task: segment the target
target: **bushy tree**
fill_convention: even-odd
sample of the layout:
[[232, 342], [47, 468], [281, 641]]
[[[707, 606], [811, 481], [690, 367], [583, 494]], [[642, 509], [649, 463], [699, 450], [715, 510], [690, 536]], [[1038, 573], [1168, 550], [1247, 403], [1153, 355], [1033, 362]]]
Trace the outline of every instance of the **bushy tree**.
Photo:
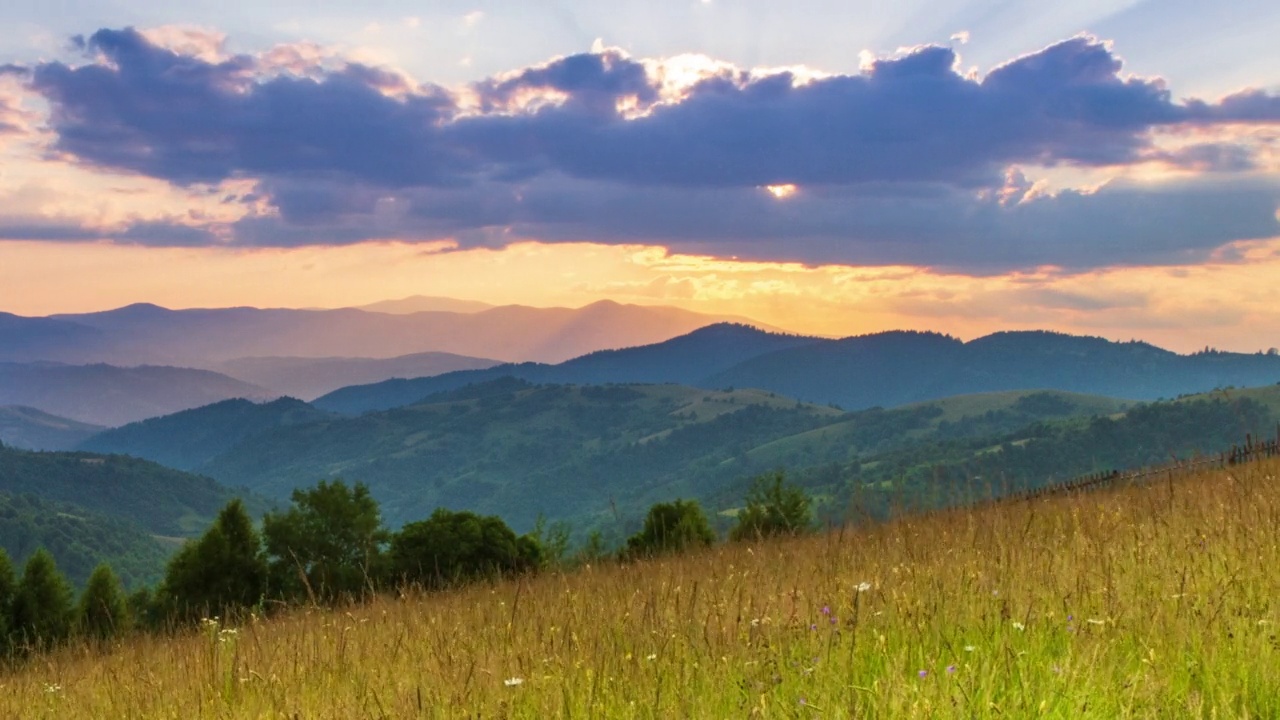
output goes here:
[[81, 634], [97, 640], [105, 640], [122, 635], [131, 625], [127, 602], [121, 583], [109, 566], [101, 563], [91, 574], [76, 610], [76, 627]]
[[497, 516], [480, 516], [471, 512], [454, 512], [442, 508], [436, 510], [429, 519], [407, 524], [390, 539], [389, 566], [395, 581], [430, 588], [440, 588], [459, 582], [533, 570], [542, 563], [542, 549], [535, 538], [527, 535], [519, 537]]
[[656, 555], [669, 552], [680, 552], [689, 548], [710, 546], [715, 540], [715, 534], [710, 526], [706, 515], [697, 501], [678, 499], [674, 502], [654, 504], [649, 510], [642, 530], [628, 539], [624, 554], [631, 557]]
[[230, 502], [220, 513], [214, 523], [199, 540], [190, 541], [170, 560], [162, 587], [160, 602], [180, 620], [193, 620], [203, 616], [231, 613], [259, 603], [266, 589], [266, 566], [259, 537], [239, 499]]
[[48, 648], [66, 639], [71, 631], [73, 614], [71, 589], [66, 580], [57, 569], [54, 558], [41, 547], [28, 560], [14, 596], [12, 607], [12, 635], [19, 645], [37, 648]]
[[746, 498], [746, 506], [737, 514], [737, 523], [729, 536], [734, 540], [746, 540], [782, 534], [795, 534], [808, 531], [812, 525], [811, 500], [803, 490], [794, 484], [787, 483], [782, 471], [756, 478]]
[[269, 513], [264, 519], [263, 534], [270, 563], [270, 575], [273, 588], [287, 597], [309, 597], [315, 600], [332, 601], [340, 598], [362, 596], [371, 590], [381, 572], [382, 549], [388, 538], [377, 503], [362, 482], [350, 487], [340, 480], [322, 481], [312, 489], [297, 489], [292, 494], [293, 506], [286, 512]]

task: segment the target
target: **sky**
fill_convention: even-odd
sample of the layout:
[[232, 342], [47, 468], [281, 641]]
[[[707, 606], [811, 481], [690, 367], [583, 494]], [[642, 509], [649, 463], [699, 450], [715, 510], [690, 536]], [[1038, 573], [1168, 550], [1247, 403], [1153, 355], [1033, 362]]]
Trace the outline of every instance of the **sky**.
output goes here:
[[999, 330], [1038, 328], [1152, 342], [1185, 352], [1207, 346], [1254, 352], [1280, 343], [1280, 6], [1257, 0], [1084, 0], [1056, 5], [1022, 0], [769, 3], [755, 0], [616, 2], [286, 1], [10, 0], [0, 14], [0, 311], [31, 315], [98, 310], [143, 301], [174, 307], [337, 307], [417, 294], [543, 306], [581, 306], [603, 298], [744, 315], [800, 332], [841, 336], [901, 328], [937, 330], [968, 338]]

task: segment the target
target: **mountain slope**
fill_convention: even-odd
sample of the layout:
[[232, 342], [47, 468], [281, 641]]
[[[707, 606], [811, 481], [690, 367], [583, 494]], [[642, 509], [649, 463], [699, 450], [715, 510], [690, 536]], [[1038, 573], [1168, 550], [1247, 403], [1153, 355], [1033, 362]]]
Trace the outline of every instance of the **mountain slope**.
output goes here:
[[264, 389], [211, 371], [185, 368], [148, 366], [124, 368], [101, 364], [78, 366], [49, 363], [0, 363], [0, 405], [23, 405], [82, 422], [106, 426], [115, 426], [236, 397], [265, 399], [276, 395]]
[[488, 368], [497, 365], [499, 361], [435, 352], [429, 352], [384, 359], [353, 357], [327, 358], [275, 357], [241, 358], [217, 364], [214, 369], [229, 376], [292, 396], [308, 400], [347, 386], [372, 383], [394, 378], [411, 378], [431, 376], [462, 370]]
[[702, 379], [754, 357], [776, 351], [821, 342], [814, 338], [774, 333], [741, 324], [718, 323], [660, 343], [591, 353], [554, 365], [531, 363], [501, 365], [482, 370], [449, 373], [433, 377], [395, 380], [340, 389], [316, 399], [313, 404], [323, 409], [348, 414], [387, 409], [412, 403], [436, 393], [452, 391], [469, 384], [486, 382], [503, 377], [512, 377], [536, 383], [569, 384], [642, 383], [669, 383], [700, 385]]
[[746, 450], [765, 442], [826, 424], [841, 415], [836, 411], [757, 391], [715, 392], [674, 385], [600, 386], [535, 386], [509, 378], [463, 388], [411, 406], [349, 418], [276, 429], [251, 437], [203, 467], [202, 471], [229, 483], [243, 484], [270, 497], [285, 498], [293, 488], [335, 476], [368, 483], [391, 523], [420, 519], [440, 505], [499, 514], [519, 527], [528, 527], [540, 512], [554, 518], [577, 517], [610, 512], [610, 507], [632, 510], [652, 499], [691, 495], [701, 485], [714, 486], [739, 479], [744, 470], [739, 461]]
[[[128, 520], [157, 535], [178, 536], [194, 534], [204, 529], [221, 507], [237, 495], [213, 480], [164, 467], [153, 462], [120, 456], [109, 456], [64, 452], [33, 452], [0, 447], [0, 492], [34, 495], [47, 500], [78, 505], [92, 512]], [[249, 498], [255, 510], [264, 507], [260, 500]]]
[[283, 398], [258, 405], [245, 399], [234, 399], [161, 417], [153, 418], [105, 431], [84, 441], [78, 449], [90, 452], [128, 455], [148, 459], [179, 470], [196, 470], [214, 457], [225, 452], [246, 438], [274, 428], [328, 420], [332, 415], [293, 398]]
[[105, 429], [103, 426], [83, 423], [49, 414], [33, 408], [21, 406], [2, 406], [0, 410], [0, 442], [15, 448], [31, 450], [68, 450]]
[[60, 571], [77, 587], [82, 587], [98, 563], [107, 562], [126, 587], [131, 589], [154, 584], [161, 580], [166, 562], [175, 544], [162, 542], [134, 523], [87, 510], [77, 505], [46, 500], [33, 495], [16, 495], [0, 492], [0, 545], [18, 568], [39, 548], [43, 547], [53, 555]]

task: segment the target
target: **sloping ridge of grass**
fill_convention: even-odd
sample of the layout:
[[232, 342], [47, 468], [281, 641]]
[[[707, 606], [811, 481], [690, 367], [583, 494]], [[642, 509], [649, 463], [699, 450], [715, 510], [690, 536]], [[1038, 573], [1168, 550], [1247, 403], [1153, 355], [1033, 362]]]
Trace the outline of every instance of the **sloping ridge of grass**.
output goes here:
[[136, 638], [102, 654], [76, 647], [6, 676], [0, 714], [75, 717], [685, 717], [883, 718], [1107, 717], [1280, 717], [1279, 601], [1280, 461], [1271, 460], [1154, 484], [936, 513], [796, 538], [724, 545], [700, 553], [629, 564], [608, 563], [439, 594], [408, 594], [338, 611], [298, 610], [274, 620], [252, 620], [231, 632], [214, 624], [179, 638]]

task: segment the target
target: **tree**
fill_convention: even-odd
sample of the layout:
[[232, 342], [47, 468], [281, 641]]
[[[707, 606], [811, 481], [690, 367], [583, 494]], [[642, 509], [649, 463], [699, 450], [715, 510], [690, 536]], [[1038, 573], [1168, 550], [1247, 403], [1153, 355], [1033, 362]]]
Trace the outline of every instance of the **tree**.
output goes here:
[[180, 620], [189, 621], [205, 616], [232, 613], [260, 602], [266, 590], [267, 569], [259, 538], [241, 501], [236, 499], [223, 508], [214, 523], [199, 540], [187, 542], [170, 561], [160, 593], [160, 603]]
[[781, 534], [796, 534], [809, 530], [812, 524], [811, 501], [805, 492], [797, 486], [786, 482], [784, 473], [780, 471], [756, 478], [746, 498], [746, 506], [737, 514], [737, 523], [729, 536], [734, 540], [746, 540]]
[[11, 609], [16, 591], [17, 581], [12, 561], [4, 549], [0, 547], [0, 656], [7, 654], [10, 648], [9, 641], [12, 624]]
[[408, 524], [392, 537], [389, 552], [391, 572], [396, 581], [415, 584], [428, 588], [441, 588], [459, 582], [529, 571], [537, 568], [543, 560], [542, 548], [534, 537], [528, 535], [519, 537], [497, 516], [480, 516], [471, 512], [453, 512], [440, 507], [428, 519]]
[[48, 648], [66, 639], [70, 634], [72, 619], [72, 594], [68, 583], [58, 570], [52, 556], [41, 547], [28, 559], [20, 582], [17, 587], [12, 606], [12, 635], [19, 644], [29, 647]]
[[372, 590], [381, 571], [382, 549], [389, 535], [382, 525], [379, 508], [364, 484], [358, 483], [349, 488], [341, 479], [330, 482], [322, 481], [310, 490], [296, 489], [291, 495], [293, 506], [285, 513], [273, 512], [264, 517], [263, 534], [270, 563], [270, 576], [273, 589], [289, 597], [310, 597], [314, 600], [334, 601], [340, 598], [363, 595]]
[[649, 510], [642, 530], [628, 539], [624, 554], [631, 557], [656, 555], [669, 552], [680, 552], [692, 547], [709, 546], [715, 541], [715, 534], [710, 527], [708, 520], [700, 505], [694, 500], [686, 501], [678, 499], [674, 502], [654, 504]]
[[107, 640], [123, 634], [130, 624], [129, 610], [122, 585], [109, 566], [105, 563], [97, 566], [91, 575], [79, 602], [76, 612], [77, 620], [76, 625], [80, 633], [96, 640]]

